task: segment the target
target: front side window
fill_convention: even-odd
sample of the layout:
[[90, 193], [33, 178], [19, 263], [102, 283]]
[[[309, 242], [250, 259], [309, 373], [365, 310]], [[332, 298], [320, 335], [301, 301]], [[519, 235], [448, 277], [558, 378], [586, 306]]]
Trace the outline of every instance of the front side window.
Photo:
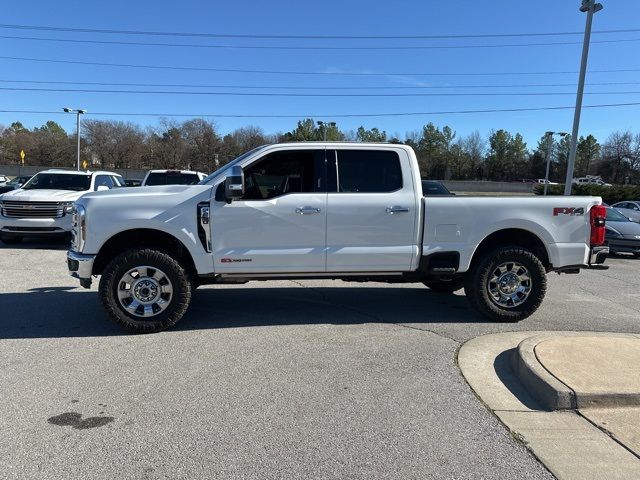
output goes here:
[[39, 173], [34, 176], [22, 187], [24, 190], [37, 189], [61, 190], [82, 191], [89, 190], [91, 182], [91, 175], [75, 174], [53, 173]]
[[346, 193], [384, 193], [391, 192], [401, 189], [403, 185], [401, 166], [398, 154], [392, 151], [360, 150], [337, 150], [337, 192]]
[[274, 152], [244, 169], [245, 185], [245, 191], [244, 200], [264, 200], [292, 193], [309, 193], [320, 191], [321, 185], [319, 181], [320, 176], [317, 166], [318, 153], [313, 150], [301, 150], [299, 151], [292, 151]]
[[95, 181], [94, 190], [98, 191], [98, 187], [107, 187], [108, 189], [112, 189], [114, 185], [113, 186], [113, 181], [111, 177], [107, 175], [97, 175]]

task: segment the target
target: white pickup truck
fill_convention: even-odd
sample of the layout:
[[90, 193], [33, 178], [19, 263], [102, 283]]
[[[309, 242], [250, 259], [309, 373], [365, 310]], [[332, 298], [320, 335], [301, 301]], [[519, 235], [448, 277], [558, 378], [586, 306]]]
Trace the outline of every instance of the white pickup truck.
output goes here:
[[598, 197], [423, 197], [418, 164], [413, 150], [405, 145], [313, 142], [267, 145], [248, 152], [194, 186], [164, 186], [89, 193], [75, 203], [73, 239], [67, 260], [69, 272], [89, 289], [93, 277], [100, 275], [99, 294], [104, 307], [114, 321], [133, 332], [156, 332], [172, 326], [185, 315], [194, 289], [203, 284], [244, 283], [251, 280], [330, 278], [352, 281], [419, 282], [438, 292], [453, 292], [464, 288], [471, 305], [494, 321], [515, 322], [532, 315], [545, 297], [547, 272], [572, 273], [602, 264], [608, 251], [604, 244], [605, 210]]

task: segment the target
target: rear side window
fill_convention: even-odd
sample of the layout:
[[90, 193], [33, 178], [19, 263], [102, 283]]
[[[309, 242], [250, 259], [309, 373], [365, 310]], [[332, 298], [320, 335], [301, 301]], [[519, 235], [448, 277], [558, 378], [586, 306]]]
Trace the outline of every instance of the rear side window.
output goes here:
[[396, 152], [388, 151], [362, 150], [337, 150], [337, 191], [343, 193], [380, 193], [391, 192], [401, 189], [403, 185], [400, 161]]
[[150, 173], [145, 184], [147, 186], [170, 185], [194, 185], [199, 183], [200, 179], [196, 173], [187, 173], [168, 171], [170, 172], [154, 172]]

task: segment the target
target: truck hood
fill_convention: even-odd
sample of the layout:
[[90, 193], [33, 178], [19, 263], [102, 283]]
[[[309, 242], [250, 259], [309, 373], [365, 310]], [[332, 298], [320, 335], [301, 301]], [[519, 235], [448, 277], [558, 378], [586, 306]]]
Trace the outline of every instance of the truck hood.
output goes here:
[[71, 202], [76, 200], [86, 193], [88, 191], [59, 190], [47, 189], [32, 189], [28, 190], [18, 189], [2, 194], [1, 196], [1, 200], [47, 202]]
[[83, 200], [93, 201], [93, 199], [106, 198], [115, 201], [119, 199], [130, 200], [137, 199], [150, 199], [154, 197], [179, 196], [189, 196], [190, 191], [195, 195], [204, 190], [208, 190], [212, 187], [208, 185], [167, 185], [165, 186], [151, 186], [120, 188], [109, 190], [88, 193], [82, 196]]

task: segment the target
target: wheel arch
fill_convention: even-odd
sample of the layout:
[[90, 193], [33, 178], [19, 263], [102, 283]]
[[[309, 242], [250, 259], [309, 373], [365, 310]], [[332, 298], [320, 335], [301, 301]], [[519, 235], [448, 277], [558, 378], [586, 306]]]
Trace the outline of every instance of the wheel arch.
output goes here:
[[505, 228], [492, 233], [485, 237], [478, 245], [474, 251], [471, 258], [470, 266], [474, 265], [482, 255], [501, 246], [512, 246], [526, 248], [530, 250], [536, 255], [547, 270], [551, 267], [551, 263], [549, 253], [544, 243], [540, 237], [531, 231], [521, 228]]
[[196, 269], [194, 260], [189, 250], [182, 241], [170, 234], [161, 230], [144, 228], [146, 229], [131, 229], [120, 232], [109, 238], [101, 247], [98, 252], [94, 261], [92, 275], [101, 275], [107, 265], [114, 257], [127, 250], [138, 247], [143, 248], [154, 248], [172, 255], [191, 274], [196, 274]]

